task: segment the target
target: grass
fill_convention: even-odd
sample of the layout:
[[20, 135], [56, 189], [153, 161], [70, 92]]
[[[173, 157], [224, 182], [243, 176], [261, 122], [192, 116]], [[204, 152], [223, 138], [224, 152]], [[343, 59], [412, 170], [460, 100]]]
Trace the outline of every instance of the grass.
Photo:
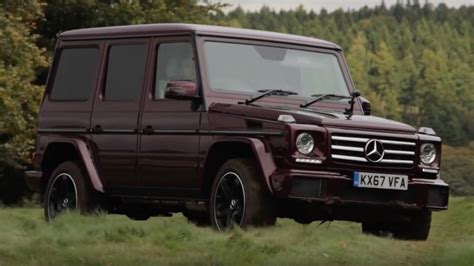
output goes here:
[[47, 224], [43, 221], [41, 208], [0, 208], [0, 265], [190, 265], [386, 265], [474, 265], [474, 198], [452, 198], [449, 211], [434, 214], [430, 239], [424, 242], [412, 241], [403, 241], [387, 238], [380, 238], [362, 234], [358, 223], [336, 222], [321, 225], [315, 223], [305, 226], [286, 219], [279, 219], [275, 227], [262, 229], [236, 230], [226, 233], [218, 233], [208, 228], [200, 228], [188, 223], [182, 215], [176, 215], [170, 218], [153, 218], [145, 222], [132, 221], [123, 216], [105, 215], [86, 217], [74, 213], [64, 215], [51, 224]]

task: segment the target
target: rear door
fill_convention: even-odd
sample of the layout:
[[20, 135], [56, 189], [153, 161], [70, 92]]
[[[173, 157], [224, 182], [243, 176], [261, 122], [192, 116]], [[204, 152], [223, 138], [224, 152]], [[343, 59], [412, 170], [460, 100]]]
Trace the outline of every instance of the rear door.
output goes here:
[[103, 46], [103, 41], [92, 41], [61, 42], [57, 49], [52, 68], [51, 74], [48, 81], [46, 94], [45, 94], [39, 114], [38, 129], [40, 143], [44, 143], [49, 140], [43, 134], [68, 134], [72, 136], [79, 136], [85, 138], [89, 138], [90, 118], [98, 75], [100, 69], [101, 53]]
[[129, 39], [127, 40], [115, 40], [106, 42], [105, 56], [99, 88], [96, 95], [91, 121], [92, 137], [97, 149], [101, 175], [106, 180], [109, 193], [121, 192], [123, 188], [137, 185], [136, 172], [138, 136], [138, 121], [141, 98], [145, 81], [145, 77], [150, 39]]
[[142, 132], [139, 151], [138, 164], [141, 185], [151, 193], [163, 196], [176, 196], [197, 194], [199, 185], [197, 163], [197, 154], [199, 142], [198, 132], [202, 107], [200, 103], [192, 100], [182, 100], [168, 99], [164, 97], [165, 88], [168, 81], [184, 80], [198, 83], [196, 72], [196, 59], [190, 35], [181, 37], [163, 37], [154, 39], [152, 57], [155, 66], [149, 75], [150, 80], [145, 100], [141, 128]]

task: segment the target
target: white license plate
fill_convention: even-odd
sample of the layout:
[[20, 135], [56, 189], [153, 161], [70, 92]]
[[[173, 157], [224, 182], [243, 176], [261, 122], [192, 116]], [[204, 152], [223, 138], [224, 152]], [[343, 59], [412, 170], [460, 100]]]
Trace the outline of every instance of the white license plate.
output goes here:
[[353, 180], [353, 184], [355, 187], [376, 188], [380, 189], [403, 190], [408, 190], [408, 176], [404, 175], [383, 174], [379, 173], [354, 172]]

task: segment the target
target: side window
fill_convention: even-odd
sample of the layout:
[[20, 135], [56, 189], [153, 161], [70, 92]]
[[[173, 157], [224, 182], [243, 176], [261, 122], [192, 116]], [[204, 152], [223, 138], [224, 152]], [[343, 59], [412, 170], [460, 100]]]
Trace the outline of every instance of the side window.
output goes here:
[[168, 81], [196, 81], [195, 63], [193, 55], [192, 44], [183, 42], [181, 43], [166, 43], [159, 45], [158, 49], [157, 58], [154, 94], [154, 99], [163, 99]]
[[137, 45], [118, 45], [112, 46], [109, 50], [105, 88], [105, 101], [133, 101], [138, 97], [144, 82], [146, 63], [147, 49], [147, 45], [143, 44], [139, 44]]
[[59, 61], [56, 68], [56, 72], [54, 76], [54, 81], [50, 93], [50, 99], [54, 101], [87, 101], [91, 91], [94, 87], [97, 75], [99, 62], [99, 55], [100, 53], [98, 48], [65, 48], [60, 53]]

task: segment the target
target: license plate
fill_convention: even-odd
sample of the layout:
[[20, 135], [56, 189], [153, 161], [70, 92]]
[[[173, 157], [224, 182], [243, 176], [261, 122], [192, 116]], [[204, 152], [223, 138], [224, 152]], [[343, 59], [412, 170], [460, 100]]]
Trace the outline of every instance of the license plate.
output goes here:
[[408, 176], [404, 175], [383, 174], [379, 173], [354, 172], [353, 180], [353, 184], [355, 187], [374, 188], [382, 189], [401, 190], [408, 190]]

